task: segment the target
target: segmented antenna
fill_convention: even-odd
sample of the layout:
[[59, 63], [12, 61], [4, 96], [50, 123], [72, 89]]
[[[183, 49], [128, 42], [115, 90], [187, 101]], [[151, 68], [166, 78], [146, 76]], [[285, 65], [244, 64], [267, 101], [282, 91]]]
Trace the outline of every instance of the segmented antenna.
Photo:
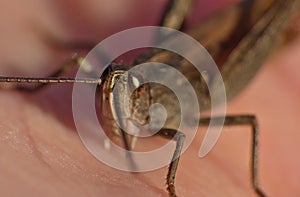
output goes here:
[[21, 83], [81, 83], [92, 84], [96, 84], [101, 85], [102, 81], [100, 78], [96, 79], [92, 79], [86, 78], [88, 79], [80, 78], [63, 78], [59, 77], [43, 78], [25, 77], [8, 77], [0, 76], [0, 84], [1, 82], [8, 83], [14, 82]]

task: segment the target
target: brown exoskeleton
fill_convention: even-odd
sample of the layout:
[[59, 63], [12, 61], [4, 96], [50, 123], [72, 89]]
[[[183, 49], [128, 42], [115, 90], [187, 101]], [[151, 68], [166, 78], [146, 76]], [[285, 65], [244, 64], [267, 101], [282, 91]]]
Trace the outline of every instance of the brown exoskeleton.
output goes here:
[[[297, 9], [296, 0], [275, 1], [266, 7], [258, 13], [254, 13], [255, 7], [252, 1], [247, 1], [224, 12], [217, 16], [209, 22], [205, 23], [201, 26], [191, 29], [188, 33], [207, 47], [219, 64], [226, 88], [227, 95], [229, 99], [235, 96], [240, 90], [244, 88], [259, 68], [266, 57], [277, 41], [284, 29], [290, 17]], [[157, 85], [142, 85], [129, 99], [127, 94], [117, 96], [110, 94], [115, 87], [115, 82], [122, 76], [127, 75], [126, 69], [112, 64], [108, 69], [101, 79], [84, 79], [62, 78], [57, 76], [60, 72], [55, 73], [51, 78], [26, 78], [0, 77], [1, 82], [15, 82], [52, 83], [63, 83], [67, 82], [74, 83], [95, 83], [100, 86], [101, 104], [102, 113], [100, 116], [105, 128], [109, 128], [108, 132], [115, 138], [121, 139], [126, 149], [129, 150], [134, 147], [136, 139], [125, 133], [116, 123], [117, 114], [122, 113], [122, 107], [113, 105], [122, 101], [123, 97], [130, 100], [130, 104], [131, 110], [129, 114], [130, 118], [135, 124], [142, 125], [149, 121], [148, 109], [152, 102], [159, 102], [166, 106], [167, 111], [170, 112], [166, 122], [166, 127], [158, 132], [158, 135], [166, 137], [170, 139], [174, 138], [177, 142], [176, 149], [169, 167], [169, 171], [167, 177], [167, 185], [170, 196], [176, 196], [174, 181], [180, 154], [184, 139], [184, 134], [176, 130], [178, 118], [178, 106], [173, 105], [174, 96], [168, 94], [166, 90], [162, 87]], [[200, 106], [207, 109], [210, 107], [209, 96], [206, 86], [200, 78], [200, 74], [195, 72], [190, 63], [179, 56], [162, 50], [153, 50], [138, 57], [133, 65], [148, 61], [157, 61], [169, 64], [182, 71], [183, 74], [187, 76], [196, 90], [199, 100]], [[225, 125], [251, 125], [253, 134], [251, 169], [252, 184], [256, 192], [261, 196], [265, 196], [259, 186], [257, 178], [257, 158], [258, 130], [256, 116], [248, 115], [243, 115], [239, 116], [225, 116]], [[192, 2], [191, 0], [172, 0], [162, 20], [161, 25], [172, 28], [179, 29], [181, 26]], [[76, 57], [66, 64], [80, 65], [82, 58]], [[208, 125], [211, 119], [218, 119], [218, 117], [200, 119], [200, 125]], [[218, 32], [222, 32], [222, 36], [213, 34], [215, 26], [219, 27]], [[233, 17], [237, 15], [241, 16], [235, 23], [231, 23]], [[239, 33], [232, 33], [232, 29], [238, 28], [240, 29]], [[128, 88], [129, 85], [124, 83], [124, 87]], [[213, 77], [209, 80], [214, 83]], [[207, 37], [208, 31], [211, 37]], [[129, 82], [131, 76], [127, 76]], [[258, 17], [249, 17], [253, 15]]]

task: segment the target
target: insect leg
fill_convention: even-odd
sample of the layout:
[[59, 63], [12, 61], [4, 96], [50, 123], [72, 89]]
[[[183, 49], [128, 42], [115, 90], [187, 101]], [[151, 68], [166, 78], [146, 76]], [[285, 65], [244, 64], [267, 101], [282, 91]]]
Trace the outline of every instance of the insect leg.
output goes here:
[[134, 160], [132, 153], [130, 152], [131, 148], [131, 146], [129, 144], [126, 132], [122, 129], [120, 129], [121, 133], [122, 140], [125, 148], [127, 150], [126, 154], [127, 160], [128, 158], [129, 164], [130, 166], [132, 171], [136, 171], [137, 170], [137, 166]]
[[[226, 115], [224, 124], [225, 126], [232, 125], [250, 125], [252, 130], [251, 158], [250, 162], [251, 172], [251, 179], [252, 185], [255, 191], [258, 195], [262, 197], [266, 197], [265, 193], [262, 190], [259, 184], [258, 177], [258, 135], [259, 129], [256, 116], [252, 115], [229, 115], [231, 116], [227, 116]], [[209, 125], [210, 121], [213, 120], [218, 124], [222, 124], [221, 120], [225, 117], [213, 117], [211, 118], [201, 118], [200, 121], [200, 126], [205, 126]]]
[[175, 184], [175, 178], [178, 165], [180, 156], [182, 149], [185, 137], [185, 136], [186, 135], [181, 132], [173, 129], [163, 128], [157, 134], [164, 137], [168, 139], [174, 139], [176, 142], [176, 147], [173, 155], [172, 160], [169, 166], [166, 183], [167, 183], [167, 189], [171, 197], [176, 197]]
[[175, 29], [181, 29], [181, 28], [188, 13], [191, 7], [194, 2], [194, 0], [169, 0], [168, 4], [164, 12], [161, 20], [160, 25], [161, 26], [167, 27]]
[[[195, 0], [169, 0], [166, 7], [160, 20], [159, 25], [160, 26], [166, 27], [178, 30], [183, 26], [185, 19]], [[164, 50], [156, 48], [157, 49], [152, 49], [149, 51], [138, 56], [135, 60], [133, 64], [135, 65], [140, 64], [147, 61], [157, 54], [163, 51], [165, 51]]]

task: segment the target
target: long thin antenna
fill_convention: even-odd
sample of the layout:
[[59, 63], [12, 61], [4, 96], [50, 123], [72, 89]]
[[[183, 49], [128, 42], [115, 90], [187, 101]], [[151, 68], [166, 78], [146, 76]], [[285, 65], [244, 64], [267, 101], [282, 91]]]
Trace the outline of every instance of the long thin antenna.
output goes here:
[[8, 77], [0, 76], [0, 84], [1, 82], [8, 83], [14, 82], [23, 83], [79, 83], [96, 84], [101, 85], [102, 81], [100, 78], [96, 79], [92, 79], [88, 78], [87, 79], [81, 78], [59, 78], [55, 77], [45, 78], [24, 77]]

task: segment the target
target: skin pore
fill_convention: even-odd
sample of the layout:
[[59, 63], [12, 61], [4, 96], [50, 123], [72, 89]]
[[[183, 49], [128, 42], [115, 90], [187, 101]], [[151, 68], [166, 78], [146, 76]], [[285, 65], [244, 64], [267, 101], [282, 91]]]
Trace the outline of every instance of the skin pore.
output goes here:
[[[167, 167], [151, 172], [136, 174], [127, 173], [110, 168], [93, 157], [81, 142], [72, 119], [72, 86], [68, 84], [50, 85], [39, 92], [27, 93], [11, 90], [0, 90], [1, 109], [0, 114], [0, 191], [3, 196], [134, 196], [168, 196], [165, 187], [165, 179]], [[22, 2], [3, 0], [0, 4], [1, 13], [0, 50], [1, 75], [41, 76], [58, 68], [63, 60], [71, 56], [73, 52], [49, 47], [40, 36], [39, 29], [43, 28], [59, 39], [67, 41], [82, 40], [98, 42], [111, 34], [130, 27], [145, 25], [155, 25], [166, 1], [155, 0], [151, 1], [133, 0], [129, 3], [121, 0], [117, 1], [100, 0], [78, 1], [46, 1], [31, 0]], [[228, 105], [228, 114], [257, 114], [260, 127], [259, 172], [262, 187], [269, 196], [285, 196], [288, 192], [290, 196], [299, 196], [300, 158], [297, 153], [300, 139], [299, 127], [300, 107], [298, 103], [300, 96], [299, 88], [300, 84], [300, 42], [299, 37], [279, 49], [266, 60], [265, 65], [247, 88]], [[225, 128], [217, 145], [207, 157], [201, 159], [197, 155], [206, 129], [201, 127], [190, 148], [181, 156], [176, 181], [178, 196], [256, 196], [250, 184], [249, 162], [250, 154], [250, 128], [237, 126]], [[208, 12], [232, 1], [220, 1], [214, 0], [215, 4], [211, 3]], [[196, 5], [200, 8], [209, 5], [203, 0]], [[81, 15], [76, 14], [80, 11]]]

